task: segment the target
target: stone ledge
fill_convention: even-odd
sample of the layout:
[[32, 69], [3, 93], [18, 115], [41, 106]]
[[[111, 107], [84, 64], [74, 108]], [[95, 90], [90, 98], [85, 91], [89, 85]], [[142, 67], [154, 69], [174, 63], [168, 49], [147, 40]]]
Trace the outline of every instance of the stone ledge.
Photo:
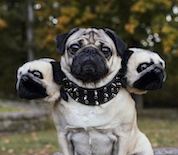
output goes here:
[[28, 110], [30, 111], [22, 112], [17, 112], [5, 113], [1, 113], [0, 116], [0, 120], [4, 120], [9, 119], [14, 120], [21, 119], [25, 119], [38, 118], [42, 116], [50, 114], [50, 111], [46, 111], [42, 110], [41, 111], [37, 110], [36, 111]]
[[[154, 155], [178, 155], [178, 148], [154, 148]], [[53, 155], [62, 155], [62, 154], [58, 152], [54, 152], [56, 153], [53, 153]]]
[[157, 155], [178, 155], [178, 148], [155, 148], [154, 150], [154, 154]]
[[39, 105], [32, 102], [33, 103], [22, 103], [18, 102], [2, 101], [0, 99], [0, 104], [1, 106], [14, 107], [20, 107], [24, 110], [19, 112], [14, 112], [0, 113], [0, 133], [20, 132], [31, 132], [40, 129], [44, 130], [45, 129], [51, 124], [49, 124], [50, 114], [51, 113], [50, 111], [45, 104]]

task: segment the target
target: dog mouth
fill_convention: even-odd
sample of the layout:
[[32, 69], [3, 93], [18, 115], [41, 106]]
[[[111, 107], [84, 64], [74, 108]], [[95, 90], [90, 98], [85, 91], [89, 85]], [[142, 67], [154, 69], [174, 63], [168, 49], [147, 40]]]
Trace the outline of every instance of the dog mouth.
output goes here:
[[96, 70], [97, 69], [96, 64], [91, 61], [87, 61], [89, 62], [85, 62], [85, 63], [81, 65], [81, 72], [87, 75], [87, 76], [91, 76], [95, 74]]
[[71, 67], [71, 72], [73, 76], [80, 80], [84, 82], [96, 82], [106, 76], [108, 72], [108, 69], [105, 58], [100, 54], [100, 52], [95, 49], [91, 47], [89, 47], [80, 52], [77, 56], [74, 57]]
[[43, 98], [47, 96], [46, 91], [46, 89], [39, 83], [30, 78], [28, 75], [23, 75], [21, 78], [17, 87], [17, 91], [20, 98], [31, 99], [38, 99]]
[[83, 63], [80, 65], [80, 64], [75, 68], [76, 67], [72, 67], [72, 74], [78, 79], [82, 80], [84, 82], [95, 82], [99, 80], [105, 76], [107, 75], [108, 71], [108, 69], [100, 67], [94, 62], [92, 61], [88, 61]]
[[154, 90], [161, 89], [163, 84], [164, 79], [165, 81], [165, 76], [166, 76], [164, 71], [161, 69], [157, 67], [147, 72], [140, 78], [138, 78], [140, 79], [136, 81], [133, 86], [136, 88], [143, 90]]

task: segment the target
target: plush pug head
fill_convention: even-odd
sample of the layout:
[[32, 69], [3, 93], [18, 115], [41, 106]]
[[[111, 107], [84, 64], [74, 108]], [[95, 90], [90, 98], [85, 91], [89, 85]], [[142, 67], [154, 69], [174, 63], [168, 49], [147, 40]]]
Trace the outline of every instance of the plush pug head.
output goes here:
[[98, 87], [107, 84], [117, 73], [121, 67], [121, 58], [125, 51], [128, 46], [117, 36], [115, 32], [109, 29], [82, 28], [75, 28], [70, 31], [66, 33], [57, 36], [56, 39], [57, 49], [61, 56], [61, 66], [62, 70], [70, 80], [83, 87]]
[[156, 53], [147, 50], [136, 48], [129, 48], [129, 51], [132, 51], [133, 53], [130, 57], [127, 64], [127, 72], [126, 76], [127, 82], [127, 90], [132, 93], [141, 94], [145, 93], [149, 90], [154, 90], [159, 89], [161, 88], [164, 81], [165, 81], [166, 75], [164, 70], [165, 68], [165, 63], [163, 59]]
[[59, 91], [60, 87], [59, 85], [62, 81], [62, 79], [64, 76], [60, 69], [60, 63], [52, 59], [38, 59], [40, 60], [36, 60], [28, 62], [21, 66], [18, 70], [17, 77], [17, 81], [18, 79], [16, 86], [18, 93], [18, 94], [21, 98], [30, 99], [28, 100], [35, 99], [41, 99], [42, 101], [49, 102], [53, 102], [57, 100], [60, 96], [60, 92]]

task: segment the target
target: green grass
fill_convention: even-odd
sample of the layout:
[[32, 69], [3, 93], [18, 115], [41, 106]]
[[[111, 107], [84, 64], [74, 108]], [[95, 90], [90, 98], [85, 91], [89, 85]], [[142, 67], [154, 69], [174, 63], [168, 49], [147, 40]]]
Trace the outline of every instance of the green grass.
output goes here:
[[[51, 130], [35, 132], [31, 133], [23, 134], [0, 135], [0, 155], [51, 155], [52, 153], [60, 151], [58, 146], [56, 130], [55, 129], [51, 129]], [[154, 148], [155, 147], [178, 147], [178, 140], [177, 142], [178, 136], [177, 132], [178, 130], [178, 122], [176, 121], [167, 120], [163, 120], [144, 118], [138, 118], [138, 125], [141, 131], [145, 133], [151, 142]]]
[[138, 125], [141, 131], [146, 134], [146, 135], [149, 139], [153, 147], [178, 147], [178, 121], [174, 120], [164, 120], [156, 119], [142, 118], [138, 118]]
[[28, 134], [15, 134], [3, 136], [1, 134], [0, 139], [0, 155], [27, 155], [25, 154], [31, 155], [35, 155], [35, 153], [38, 155], [48, 155], [48, 154], [60, 151], [58, 146], [56, 132], [53, 128], [53, 130], [43, 131], [30, 133]]
[[0, 106], [0, 113], [14, 112], [18, 112], [23, 111], [25, 110], [19, 107], [5, 106]]

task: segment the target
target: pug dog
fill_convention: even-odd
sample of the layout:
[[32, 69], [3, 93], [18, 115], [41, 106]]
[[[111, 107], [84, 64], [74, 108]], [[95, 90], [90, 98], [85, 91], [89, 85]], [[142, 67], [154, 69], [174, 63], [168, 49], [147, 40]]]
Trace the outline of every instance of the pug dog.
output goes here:
[[45, 102], [52, 103], [56, 102], [61, 96], [60, 89], [61, 86], [59, 85], [64, 77], [64, 75], [62, 71], [61, 73], [60, 67], [60, 63], [52, 59], [47, 58], [43, 58], [43, 59], [36, 60], [28, 62], [24, 64], [18, 69], [17, 74], [17, 82], [16, 87], [18, 94], [21, 98], [24, 98], [29, 100], [34, 99], [39, 102], [41, 101]]
[[128, 58], [127, 68], [127, 72], [125, 76], [126, 77], [127, 85], [127, 90], [131, 93], [139, 94], [143, 94], [151, 90], [156, 90], [162, 88], [163, 82], [164, 82], [166, 77], [165, 68], [165, 63], [163, 59], [156, 53], [151, 51], [138, 48], [129, 48], [129, 51], [132, 52], [129, 59]]
[[129, 53], [127, 49], [127, 45], [117, 36], [115, 32], [109, 29], [83, 28], [75, 28], [70, 31], [57, 36], [55, 39], [58, 51], [61, 55], [61, 69], [64, 73], [66, 77], [63, 80], [62, 87], [67, 96], [54, 104], [52, 115], [57, 131], [59, 144], [62, 150], [63, 155], [153, 155], [153, 151], [150, 143], [146, 136], [138, 129], [136, 116], [135, 103], [130, 94], [122, 85], [122, 79], [125, 75], [126, 71], [126, 66], [122, 62], [122, 58]]

